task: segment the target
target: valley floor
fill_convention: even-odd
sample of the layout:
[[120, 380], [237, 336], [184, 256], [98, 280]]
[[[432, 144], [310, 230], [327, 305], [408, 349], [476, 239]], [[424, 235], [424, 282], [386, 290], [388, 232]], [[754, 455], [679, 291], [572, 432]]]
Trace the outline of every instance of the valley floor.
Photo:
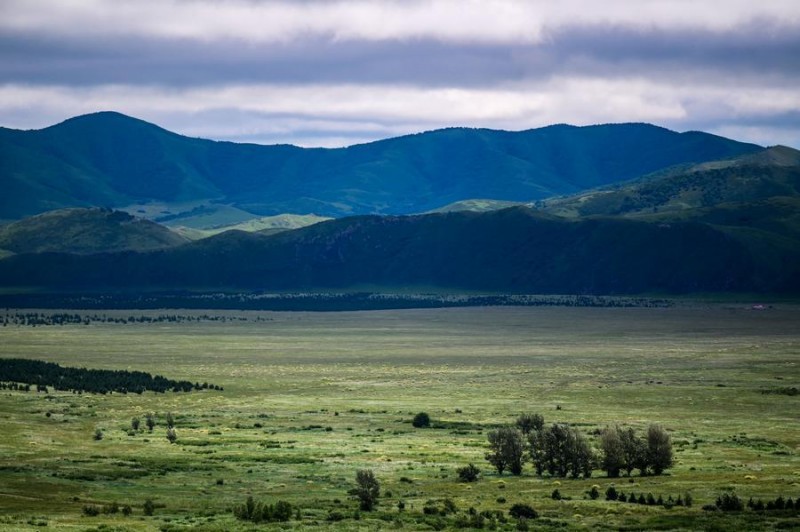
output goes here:
[[[30, 326], [9, 323], [0, 328], [0, 357], [45, 360], [67, 366], [135, 370], [223, 386], [224, 391], [97, 395], [56, 392], [43, 393], [0, 390], [0, 528], [10, 530], [39, 528], [141, 530], [226, 530], [249, 527], [231, 512], [250, 495], [263, 502], [287, 501], [300, 510], [289, 522], [271, 526], [284, 529], [430, 529], [455, 526], [469, 508], [507, 512], [514, 503], [530, 504], [541, 514], [530, 526], [556, 529], [763, 529], [800, 527], [800, 511], [723, 513], [702, 510], [726, 490], [746, 499], [800, 498], [800, 396], [782, 393], [800, 383], [800, 307], [786, 304], [763, 310], [735, 304], [660, 308], [465, 308], [328, 313], [158, 310], [67, 311], [84, 315], [104, 314], [120, 320]], [[651, 423], [660, 423], [671, 433], [677, 463], [666, 475], [611, 479], [598, 469], [590, 479], [537, 478], [528, 463], [521, 477], [495, 474], [484, 459], [487, 432], [525, 412], [541, 412], [547, 422], [575, 423], [596, 447], [596, 431], [615, 424], [635, 427], [640, 433]], [[596, 484], [601, 494], [612, 484], [620, 491], [676, 497], [690, 492], [695, 506], [666, 508], [589, 499], [585, 494]], [[357, 513], [358, 503], [349, 494], [357, 469], [373, 469], [383, 491], [377, 511]], [[478, 483], [459, 483], [455, 470], [471, 462], [483, 471]], [[155, 411], [158, 424], [153, 431], [130, 431], [131, 419]], [[423, 508], [450, 498], [459, 512], [443, 517], [423, 513]], [[83, 515], [84, 506], [109, 507], [131, 505], [133, 514]], [[168, 411], [176, 416], [176, 443], [166, 440], [164, 420]], [[433, 428], [415, 430], [410, 420], [423, 410], [431, 416]], [[127, 318], [181, 316], [143, 324]], [[143, 515], [144, 500], [156, 503], [152, 517]], [[510, 519], [497, 527], [511, 531], [517, 523]], [[556, 487], [569, 501], [549, 497]], [[6, 311], [6, 316], [37, 311]]]

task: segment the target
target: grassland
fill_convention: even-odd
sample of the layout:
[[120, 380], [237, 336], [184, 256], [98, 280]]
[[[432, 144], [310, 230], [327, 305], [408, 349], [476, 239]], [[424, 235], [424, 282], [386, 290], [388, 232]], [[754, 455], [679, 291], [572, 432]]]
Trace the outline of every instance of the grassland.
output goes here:
[[[760, 392], [800, 383], [800, 307], [785, 305], [763, 311], [727, 304], [648, 309], [482, 308], [325, 313], [215, 312], [238, 320], [171, 323], [0, 327], [0, 356], [40, 359], [71, 366], [150, 371], [170, 378], [221, 384], [225, 390], [175, 394], [109, 395], [0, 391], [0, 529], [50, 529], [170, 530], [174, 529], [228, 530], [251, 527], [234, 519], [230, 509], [251, 495], [267, 503], [285, 499], [300, 508], [301, 519], [271, 526], [277, 529], [431, 529], [455, 521], [421, 513], [426, 501], [451, 498], [460, 510], [507, 510], [516, 501], [533, 505], [541, 514], [531, 529], [637, 529], [738, 530], [800, 527], [797, 512], [727, 515], [706, 513], [700, 508], [730, 488], [744, 498], [800, 497], [800, 398]], [[487, 429], [513, 421], [520, 412], [541, 412], [548, 422], [573, 422], [588, 434], [615, 422], [643, 429], [651, 422], [662, 423], [672, 435], [678, 463], [665, 476], [607, 479], [599, 470], [588, 480], [537, 478], [528, 465], [522, 477], [497, 476], [483, 459]], [[668, 509], [594, 500], [583, 496], [595, 483], [603, 491], [613, 483], [622, 491], [660, 495], [693, 494], [694, 507]], [[353, 487], [356, 469], [373, 469], [384, 492], [377, 511], [353, 519], [358, 505], [346, 492]], [[132, 505], [133, 515], [82, 516], [82, 507], [115, 503]], [[130, 418], [157, 411], [160, 426], [129, 435]], [[484, 471], [478, 483], [458, 483], [455, 469], [472, 461]], [[168, 443], [163, 422], [166, 411], [177, 415], [177, 443]], [[409, 421], [416, 412], [427, 411], [438, 428], [414, 429]], [[154, 516], [143, 516], [141, 504], [149, 497], [157, 503]], [[549, 497], [555, 486], [571, 500], [554, 501]], [[325, 520], [335, 510], [346, 518], [334, 523]], [[107, 311], [121, 316], [140, 315], [144, 311]], [[98, 427], [105, 436], [98, 442], [92, 437]]]

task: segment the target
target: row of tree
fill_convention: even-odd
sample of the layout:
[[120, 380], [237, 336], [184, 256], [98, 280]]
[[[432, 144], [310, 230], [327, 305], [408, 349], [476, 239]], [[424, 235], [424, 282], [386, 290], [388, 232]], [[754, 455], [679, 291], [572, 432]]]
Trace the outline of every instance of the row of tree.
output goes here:
[[650, 425], [645, 438], [640, 438], [632, 428], [623, 429], [616, 426], [605, 429], [600, 436], [600, 455], [596, 453], [586, 437], [574, 427], [564, 424], [545, 425], [544, 418], [539, 414], [524, 414], [517, 419], [516, 426], [501, 427], [488, 433], [489, 451], [485, 457], [501, 475], [505, 470], [514, 475], [521, 475], [525, 461], [531, 461], [537, 475], [547, 474], [556, 477], [589, 478], [597, 465], [606, 472], [609, 477], [618, 477], [623, 470], [629, 475], [637, 468], [642, 475], [652, 474], [659, 475], [674, 464], [670, 438], [666, 431], [658, 425]]
[[62, 391], [77, 391], [104, 394], [114, 392], [139, 394], [148, 391], [163, 393], [168, 391], [181, 392], [203, 389], [214, 389], [219, 390], [223, 388], [206, 383], [200, 384], [187, 381], [178, 381], [140, 371], [87, 369], [63, 367], [57, 364], [43, 361], [22, 359], [0, 359], [0, 381], [36, 385], [38, 390], [47, 391], [47, 385]]

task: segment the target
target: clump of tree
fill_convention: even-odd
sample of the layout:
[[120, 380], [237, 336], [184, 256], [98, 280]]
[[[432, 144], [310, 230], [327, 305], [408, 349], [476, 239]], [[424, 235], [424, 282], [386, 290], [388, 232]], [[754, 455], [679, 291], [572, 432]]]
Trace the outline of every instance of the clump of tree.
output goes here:
[[510, 427], [502, 427], [488, 433], [488, 438], [490, 450], [485, 456], [486, 460], [490, 462], [497, 470], [500, 475], [506, 470], [510, 471], [514, 475], [520, 475], [522, 472], [525, 449], [525, 441], [522, 433], [519, 429]]
[[431, 420], [429, 414], [424, 412], [420, 412], [413, 417], [412, 424], [415, 428], [428, 428], [431, 424]]
[[533, 464], [537, 475], [541, 475], [545, 472], [552, 476], [577, 478], [581, 476], [585, 478], [591, 477], [594, 461], [594, 453], [586, 438], [576, 428], [563, 424], [553, 424], [549, 428], [543, 427], [539, 430], [530, 433], [528, 437], [529, 445], [529, 457]]
[[519, 416], [516, 421], [516, 426], [523, 434], [527, 435], [533, 432], [542, 430], [544, 427], [544, 419], [542, 415], [537, 413], [526, 413]]
[[734, 493], [730, 493], [726, 492], [718, 496], [715, 502], [715, 507], [723, 512], [744, 511], [744, 504], [740, 498]]
[[356, 487], [352, 493], [358, 497], [360, 504], [361, 511], [372, 511], [377, 504], [380, 496], [380, 484], [374, 475], [373, 471], [369, 470], [359, 470], [356, 474]]
[[192, 382], [171, 380], [159, 375], [154, 376], [146, 372], [121, 370], [105, 370], [63, 367], [57, 364], [43, 361], [22, 359], [1, 359], [0, 364], [0, 380], [37, 386], [38, 389], [45, 389], [48, 385], [59, 391], [75, 391], [104, 394], [115, 392], [124, 393], [141, 393], [148, 391], [163, 393], [168, 391], [187, 392], [197, 389]]
[[279, 501], [274, 504], [266, 504], [255, 501], [253, 497], [249, 496], [244, 504], [234, 507], [233, 511], [234, 515], [237, 519], [249, 521], [256, 523], [267, 522], [285, 522], [290, 520], [293, 512], [292, 505], [285, 501]]
[[638, 469], [642, 475], [652, 474], [659, 475], [672, 466], [674, 462], [671, 440], [669, 435], [660, 425], [649, 425], [646, 439], [640, 438], [632, 428], [623, 429], [617, 426], [606, 428], [602, 433], [600, 439], [601, 452], [602, 456], [600, 462], [601, 467], [611, 478], [618, 477], [624, 471], [629, 477], [634, 469]]

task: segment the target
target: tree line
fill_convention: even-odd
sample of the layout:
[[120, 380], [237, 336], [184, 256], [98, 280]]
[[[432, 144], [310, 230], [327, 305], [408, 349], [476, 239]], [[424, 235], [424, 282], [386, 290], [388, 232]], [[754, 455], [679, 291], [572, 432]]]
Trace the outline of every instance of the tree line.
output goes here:
[[222, 390], [220, 386], [168, 379], [162, 376], [139, 371], [117, 370], [106, 370], [63, 367], [57, 364], [43, 361], [22, 359], [0, 359], [0, 382], [7, 382], [6, 386], [16, 383], [37, 386], [37, 391], [47, 391], [47, 385], [59, 391], [73, 391], [106, 394], [112, 392], [141, 394], [146, 391], [162, 393], [169, 391], [178, 392], [189, 392], [193, 390], [207, 389]]
[[489, 451], [484, 458], [501, 474], [506, 471], [514, 475], [522, 474], [524, 462], [531, 462], [537, 475], [542, 477], [545, 473], [553, 477], [590, 478], [593, 469], [598, 467], [606, 472], [609, 477], [619, 477], [623, 471], [630, 476], [635, 469], [642, 475], [659, 475], [672, 466], [674, 460], [670, 436], [660, 425], [650, 425], [642, 438], [633, 428], [608, 427], [600, 433], [600, 454], [596, 453], [585, 435], [572, 426], [555, 423], [547, 427], [541, 414], [522, 414], [513, 426], [501, 427], [488, 433]]

